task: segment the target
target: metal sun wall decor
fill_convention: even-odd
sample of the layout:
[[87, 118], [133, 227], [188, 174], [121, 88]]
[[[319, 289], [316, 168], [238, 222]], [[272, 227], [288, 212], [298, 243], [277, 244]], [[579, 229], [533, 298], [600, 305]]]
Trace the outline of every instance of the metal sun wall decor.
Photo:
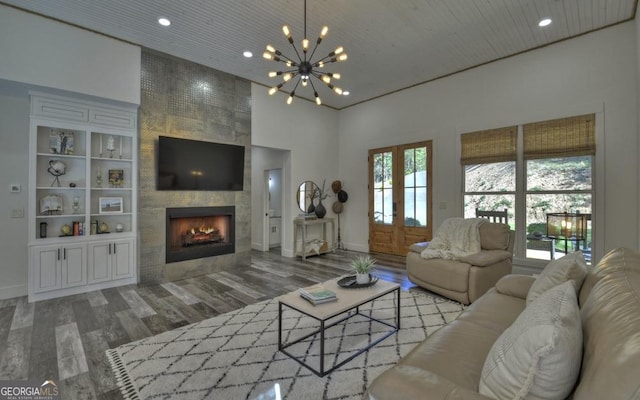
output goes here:
[[298, 77], [296, 83], [287, 99], [287, 104], [291, 104], [296, 90], [301, 83], [305, 87], [310, 84], [314, 92], [315, 100], [318, 105], [322, 104], [312, 78], [317, 79], [339, 95], [343, 95], [343, 90], [339, 87], [333, 85], [332, 80], [338, 80], [341, 76], [337, 73], [318, 71], [327, 64], [346, 60], [348, 55], [344, 52], [344, 48], [340, 46], [326, 56], [313, 61], [316, 50], [328, 31], [328, 27], [324, 26], [321, 31], [312, 50], [309, 53], [309, 40], [307, 36], [306, 21], [307, 23], [306, 10], [306, 0], [304, 2], [304, 37], [301, 44], [302, 55], [296, 46], [288, 26], [284, 25], [282, 29], [290, 44], [291, 44], [296, 55], [297, 60], [287, 56], [272, 46], [268, 44], [262, 56], [266, 59], [284, 63], [284, 64], [291, 69], [269, 72], [269, 77], [274, 78], [281, 75], [284, 81], [268, 90], [271, 96], [282, 89], [284, 85]]

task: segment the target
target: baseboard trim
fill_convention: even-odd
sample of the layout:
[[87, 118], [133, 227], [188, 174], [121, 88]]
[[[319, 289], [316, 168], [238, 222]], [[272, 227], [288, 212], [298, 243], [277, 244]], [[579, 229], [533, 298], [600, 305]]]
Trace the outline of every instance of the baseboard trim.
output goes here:
[[0, 300], [13, 298], [16, 297], [26, 296], [28, 293], [28, 289], [26, 284], [24, 285], [14, 285], [10, 286], [0, 287]]

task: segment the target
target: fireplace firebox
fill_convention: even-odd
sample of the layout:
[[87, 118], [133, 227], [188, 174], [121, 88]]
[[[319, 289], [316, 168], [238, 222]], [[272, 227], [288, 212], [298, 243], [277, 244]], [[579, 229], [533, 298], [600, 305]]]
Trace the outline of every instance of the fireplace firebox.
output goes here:
[[194, 259], [235, 253], [235, 206], [223, 206], [219, 207], [198, 207], [166, 208], [166, 263], [169, 263]]

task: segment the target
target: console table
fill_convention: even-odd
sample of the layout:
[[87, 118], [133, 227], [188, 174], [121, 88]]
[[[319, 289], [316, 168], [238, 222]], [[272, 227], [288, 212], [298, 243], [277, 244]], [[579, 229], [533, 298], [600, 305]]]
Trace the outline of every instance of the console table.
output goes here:
[[[335, 234], [335, 218], [309, 219], [298, 218], [294, 220], [293, 248], [295, 256], [300, 256], [304, 259], [310, 255], [317, 255], [326, 253], [330, 251], [334, 252]], [[310, 226], [322, 226], [322, 235], [321, 239], [327, 244], [323, 246], [315, 251], [309, 251], [306, 249], [307, 245], [307, 228]], [[302, 239], [301, 246], [298, 245], [298, 239], [300, 233]], [[329, 230], [331, 235], [330, 241], [328, 236]]]

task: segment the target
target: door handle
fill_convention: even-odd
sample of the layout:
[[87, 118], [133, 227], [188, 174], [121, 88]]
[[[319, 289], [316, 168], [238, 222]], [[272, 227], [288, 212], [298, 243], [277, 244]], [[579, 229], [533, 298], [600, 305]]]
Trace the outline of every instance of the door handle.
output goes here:
[[57, 252], [57, 259], [59, 262], [60, 258], [60, 250], [58, 247]]
[[395, 202], [393, 202], [392, 206], [393, 216], [395, 217], [397, 214], [397, 203]]
[[113, 254], [116, 254], [116, 245], [117, 244], [113, 243]]
[[108, 253], [110, 256], [111, 252], [111, 243], [108, 244], [109, 248]]
[[66, 248], [64, 248], [63, 251], [63, 259], [66, 260]]

